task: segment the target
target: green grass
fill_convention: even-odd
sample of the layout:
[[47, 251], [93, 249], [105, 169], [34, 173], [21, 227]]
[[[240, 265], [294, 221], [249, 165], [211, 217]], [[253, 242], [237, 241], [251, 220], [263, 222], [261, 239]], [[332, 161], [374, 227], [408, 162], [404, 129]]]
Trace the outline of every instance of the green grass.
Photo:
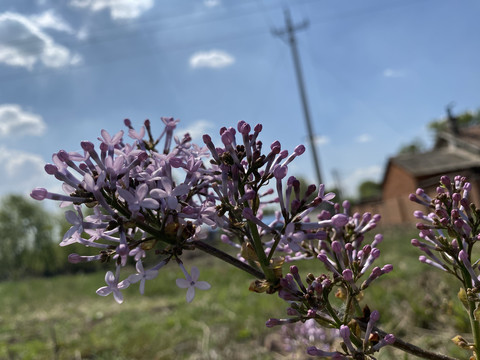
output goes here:
[[175, 279], [183, 275], [174, 266], [162, 270], [158, 278], [147, 282], [145, 296], [140, 296], [136, 284], [124, 291], [125, 301], [121, 306], [115, 303], [111, 295], [104, 298], [94, 294], [97, 288], [104, 285], [104, 273], [72, 276], [63, 276], [47, 279], [35, 279], [0, 283], [0, 359], [204, 359], [274, 359], [262, 345], [270, 330], [264, 325], [268, 317], [283, 314], [286, 304], [276, 296], [250, 293], [247, 289], [252, 278], [236, 269], [227, 269], [216, 261], [200, 259], [201, 278], [209, 281], [213, 288], [208, 291], [197, 290], [195, 300], [190, 305], [185, 302], [185, 290], [176, 287]]
[[[209, 281], [213, 288], [208, 291], [197, 290], [195, 300], [190, 305], [185, 302], [185, 290], [176, 287], [175, 279], [183, 275], [173, 263], [161, 270], [157, 278], [146, 283], [146, 295], [140, 296], [137, 284], [124, 291], [125, 301], [121, 306], [115, 303], [111, 295], [104, 298], [96, 295], [95, 290], [104, 284], [104, 273], [96, 273], [0, 283], [0, 359], [224, 359], [290, 359], [268, 349], [278, 329], [267, 329], [264, 324], [269, 317], [284, 317], [287, 304], [275, 295], [257, 294], [247, 291], [252, 278], [239, 270], [228, 267], [214, 259], [202, 257], [186, 261], [187, 268], [197, 264], [201, 271], [200, 279]], [[361, 303], [381, 312], [380, 327], [419, 346], [461, 358], [467, 358], [466, 352], [456, 348], [449, 339], [460, 333], [468, 339], [469, 326], [466, 314], [456, 296], [460, 285], [441, 272], [418, 261], [419, 251], [410, 245], [410, 238], [416, 235], [415, 230], [392, 229], [384, 231], [384, 241], [381, 245], [382, 254], [375, 265], [394, 264], [394, 271], [372, 283]], [[301, 262], [299, 267], [304, 277], [308, 271], [318, 275], [325, 271], [323, 265], [317, 261]], [[379, 354], [378, 359], [415, 359], [389, 350]]]

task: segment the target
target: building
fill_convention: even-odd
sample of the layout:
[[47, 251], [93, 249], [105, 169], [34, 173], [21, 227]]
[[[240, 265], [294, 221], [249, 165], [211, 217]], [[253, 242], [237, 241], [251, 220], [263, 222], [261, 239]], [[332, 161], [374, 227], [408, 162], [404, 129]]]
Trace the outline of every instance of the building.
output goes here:
[[422, 153], [398, 155], [389, 159], [385, 169], [382, 184], [382, 194], [381, 199], [373, 200], [357, 204], [354, 209], [359, 212], [367, 211], [382, 214], [382, 225], [390, 225], [419, 222], [413, 216], [413, 210], [422, 210], [419, 205], [409, 200], [409, 194], [414, 193], [417, 188], [422, 188], [428, 193], [433, 195], [439, 183], [440, 176], [445, 175], [452, 177], [459, 175], [465, 176], [472, 185], [471, 200], [480, 205], [480, 125], [463, 128], [459, 128], [454, 117], [449, 112], [449, 126], [447, 130], [437, 132], [434, 146], [430, 151]]

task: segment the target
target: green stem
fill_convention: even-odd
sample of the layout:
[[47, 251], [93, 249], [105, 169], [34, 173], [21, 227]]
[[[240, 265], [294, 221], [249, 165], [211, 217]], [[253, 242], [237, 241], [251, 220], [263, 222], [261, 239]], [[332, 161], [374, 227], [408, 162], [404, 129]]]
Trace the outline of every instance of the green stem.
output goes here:
[[337, 315], [335, 311], [332, 307], [329, 301], [328, 296], [329, 295], [323, 294], [324, 301], [325, 307], [329, 315], [333, 318], [336, 323], [336, 327], [339, 328], [343, 323]]
[[207, 253], [216, 257], [236, 267], [250, 274], [259, 279], [264, 279], [265, 275], [260, 271], [241, 261], [218, 249], [199, 240], [196, 240], [191, 242], [196, 248]]
[[350, 313], [350, 308], [352, 304], [353, 297], [347, 288], [347, 296], [345, 312], [343, 319], [343, 323], [345, 324], [348, 323], [351, 314]]
[[270, 263], [266, 256], [260, 236], [256, 224], [248, 220], [247, 219], [247, 223], [249, 227], [252, 237], [253, 244], [254, 248], [262, 269], [264, 273], [267, 280], [273, 283], [277, 280], [274, 273], [270, 266], [269, 267]]
[[[476, 305], [474, 301], [468, 301], [468, 311], [471, 329], [475, 348], [474, 353], [476, 359], [480, 359], [480, 326], [479, 322], [475, 318], [475, 313]], [[470, 274], [462, 264], [461, 269], [463, 276], [463, 280], [465, 292], [468, 293], [468, 289], [472, 283], [472, 280]]]
[[[420, 348], [397, 337], [395, 337], [395, 342], [390, 346], [392, 346], [402, 351], [413, 355], [420, 358], [432, 360], [458, 360], [457, 358], [451, 357], [446, 355], [434, 353], [430, 351]], [[381, 337], [385, 337], [388, 333], [374, 326], [373, 330], [377, 332]], [[357, 322], [361, 329], [365, 331], [367, 326], [367, 322], [364, 322], [357, 319]]]
[[474, 352], [475, 356], [476, 359], [480, 359], [480, 326], [479, 322], [475, 319], [475, 313], [476, 305], [474, 301], [468, 301], [469, 308], [468, 310], [472, 332], [474, 343], [475, 348]]

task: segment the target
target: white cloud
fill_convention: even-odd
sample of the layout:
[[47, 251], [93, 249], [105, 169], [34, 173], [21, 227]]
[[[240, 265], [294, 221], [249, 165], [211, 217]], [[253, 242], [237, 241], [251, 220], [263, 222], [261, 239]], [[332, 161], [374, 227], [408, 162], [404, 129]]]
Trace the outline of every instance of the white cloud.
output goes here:
[[205, 6], [210, 7], [214, 7], [219, 5], [220, 4], [220, 0], [204, 0], [204, 2]]
[[406, 72], [404, 70], [398, 69], [394, 69], [388, 68], [383, 71], [383, 76], [389, 78], [399, 78], [404, 77], [406, 76]]
[[95, 12], [106, 9], [110, 11], [111, 18], [115, 20], [123, 20], [137, 18], [145, 12], [152, 8], [154, 4], [154, 0], [71, 0], [70, 4], [75, 7], [86, 8]]
[[[71, 65], [75, 65], [81, 62], [80, 55], [71, 53], [69, 49], [56, 43], [49, 35], [45, 33], [39, 25], [29, 18], [17, 13], [5, 12], [0, 14], [0, 62], [10, 66], [23, 67], [31, 70], [37, 62], [41, 62], [44, 66], [56, 68]], [[45, 27], [50, 20], [43, 20]]]
[[182, 136], [186, 133], [189, 133], [191, 137], [193, 142], [199, 145], [203, 145], [202, 136], [207, 133], [210, 133], [214, 127], [213, 123], [207, 120], [199, 120], [185, 128], [180, 128], [176, 132], [177, 136]]
[[220, 68], [225, 67], [231, 65], [235, 62], [235, 58], [229, 54], [223, 51], [219, 50], [212, 50], [210, 51], [198, 52], [192, 55], [189, 62], [191, 67], [194, 68], [206, 67], [211, 68]]
[[51, 9], [39, 14], [30, 16], [29, 19], [36, 25], [40, 28], [45, 28], [52, 29], [57, 31], [64, 32], [71, 34], [75, 33], [70, 25], [66, 22], [61, 17], [57, 15], [53, 9]]
[[321, 146], [328, 144], [330, 141], [330, 139], [329, 138], [325, 136], [321, 136], [317, 135], [314, 139], [316, 145]]
[[362, 134], [355, 138], [355, 140], [356, 142], [361, 143], [366, 143], [372, 141], [372, 139], [371, 135], [367, 134]]
[[36, 114], [25, 111], [18, 105], [14, 104], [4, 104], [0, 106], [0, 137], [15, 136], [23, 136], [28, 135], [39, 136], [43, 135], [46, 129], [46, 125], [41, 116]]
[[4, 195], [8, 193], [14, 193], [29, 194], [34, 187], [45, 187], [55, 191], [59, 191], [58, 182], [53, 176], [48, 175], [44, 170], [45, 161], [38, 155], [17, 150], [13, 150], [4, 146], [0, 146], [0, 171], [2, 174], [2, 185], [0, 188], [0, 195]]

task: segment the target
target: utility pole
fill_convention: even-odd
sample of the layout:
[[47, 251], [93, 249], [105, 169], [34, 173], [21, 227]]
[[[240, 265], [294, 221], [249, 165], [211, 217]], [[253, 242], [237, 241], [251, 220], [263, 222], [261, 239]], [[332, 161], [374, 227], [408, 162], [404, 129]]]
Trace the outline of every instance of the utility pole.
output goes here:
[[323, 184], [322, 180], [319, 160], [317, 154], [314, 135], [312, 127], [309, 109], [306, 94], [303, 78], [300, 62], [297, 46], [295, 35], [295, 31], [308, 27], [308, 21], [304, 20], [301, 24], [293, 25], [292, 22], [289, 10], [285, 9], [285, 21], [286, 27], [282, 30], [275, 29], [271, 32], [276, 36], [278, 36], [285, 40], [285, 34], [287, 38], [291, 51], [295, 68], [296, 76], [302, 104], [305, 121], [307, 126], [308, 136], [314, 163], [318, 184]]

